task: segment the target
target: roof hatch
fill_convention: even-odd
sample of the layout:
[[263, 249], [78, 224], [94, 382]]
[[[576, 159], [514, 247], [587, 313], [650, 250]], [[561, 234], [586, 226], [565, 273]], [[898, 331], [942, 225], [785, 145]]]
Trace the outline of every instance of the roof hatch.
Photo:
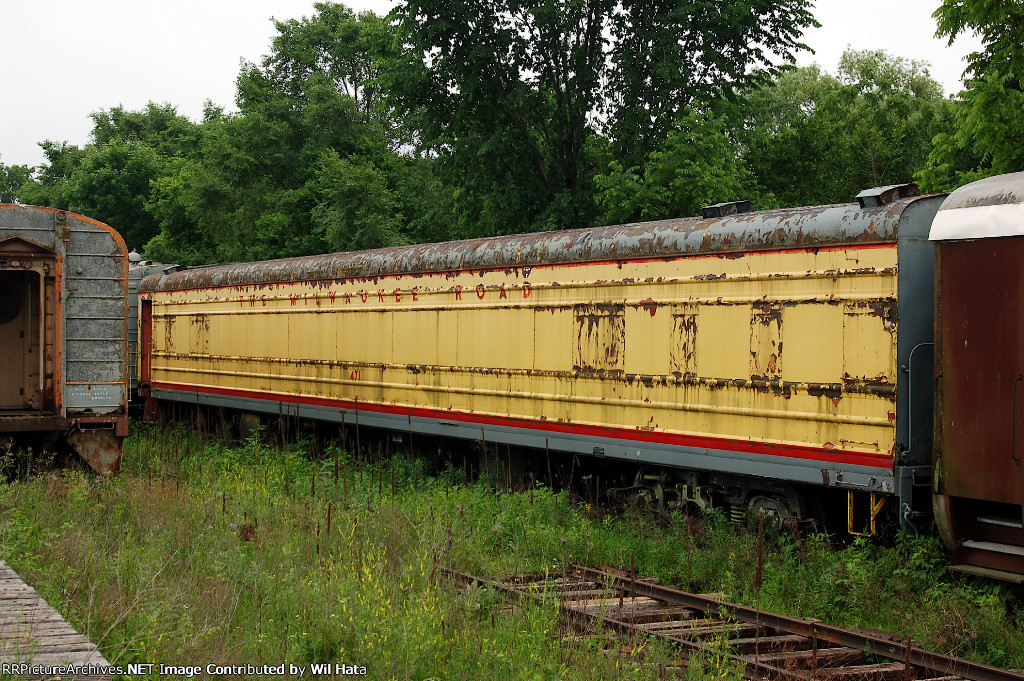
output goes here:
[[861, 208], [872, 208], [886, 205], [900, 199], [921, 196], [921, 191], [915, 183], [900, 184], [877, 187], [865, 190], [860, 193], [856, 197]]

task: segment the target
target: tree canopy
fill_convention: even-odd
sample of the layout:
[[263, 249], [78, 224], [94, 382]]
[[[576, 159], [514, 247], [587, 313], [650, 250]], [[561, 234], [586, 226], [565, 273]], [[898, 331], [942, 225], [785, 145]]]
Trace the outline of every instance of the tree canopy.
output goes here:
[[965, 78], [966, 88], [954, 103], [954, 123], [951, 130], [936, 137], [928, 166], [919, 175], [923, 185], [930, 191], [944, 191], [985, 176], [1024, 170], [1024, 150], [1020, 143], [1024, 130], [1024, 92], [1021, 84], [1024, 77], [1024, 46], [1021, 41], [1021, 29], [1024, 25], [1024, 5], [1018, 2], [1001, 3], [988, 0], [944, 0], [934, 14], [937, 21], [937, 36], [948, 38], [950, 44], [962, 33], [973, 31], [982, 39], [983, 48], [969, 55]]
[[950, 103], [942, 97], [941, 86], [929, 76], [924, 64], [899, 58], [882, 51], [846, 51], [834, 76], [814, 66], [790, 70], [773, 82], [749, 92], [744, 110], [744, 129], [739, 134], [746, 148], [744, 158], [757, 184], [781, 205], [832, 203], [850, 201], [861, 189], [910, 181], [927, 162], [932, 137], [949, 128]]
[[[457, 196], [463, 216], [489, 233], [589, 224], [599, 217], [592, 178], [606, 160], [594, 151], [604, 149], [619, 166], [628, 169], [643, 163], [692, 107], [734, 94], [736, 89], [776, 72], [778, 64], [793, 61], [803, 28], [815, 24], [807, 0], [750, 0], [725, 4], [699, 0], [664, 2], [593, 0], [493, 0], [483, 3], [460, 0], [405, 0], [394, 12], [409, 52], [392, 83], [392, 97], [404, 113], [426, 112], [420, 142], [443, 159], [451, 182], [463, 189]], [[604, 134], [609, 144], [592, 145], [591, 138]]]

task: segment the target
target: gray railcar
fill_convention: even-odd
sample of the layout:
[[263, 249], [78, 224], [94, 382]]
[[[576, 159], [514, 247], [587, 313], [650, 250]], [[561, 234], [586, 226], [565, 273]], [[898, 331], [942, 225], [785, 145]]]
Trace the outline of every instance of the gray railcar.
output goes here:
[[126, 301], [128, 258], [124, 241], [112, 227], [77, 214], [49, 208], [0, 204], [0, 434], [46, 440], [62, 439], [99, 473], [115, 473], [120, 467], [123, 438], [127, 435], [128, 321]]

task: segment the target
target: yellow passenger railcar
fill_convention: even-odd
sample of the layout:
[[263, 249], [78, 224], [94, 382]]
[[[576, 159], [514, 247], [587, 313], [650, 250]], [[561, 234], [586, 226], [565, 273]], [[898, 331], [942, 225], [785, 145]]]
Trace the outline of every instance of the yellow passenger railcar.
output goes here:
[[810, 490], [839, 489], [849, 493], [850, 509], [870, 520], [889, 498], [908, 530], [928, 502], [931, 419], [932, 249], [926, 234], [942, 197], [899, 197], [912, 192], [904, 185], [864, 193], [859, 204], [743, 213], [741, 204], [713, 207], [722, 217], [695, 218], [208, 267], [148, 277], [140, 287], [143, 380], [152, 398], [333, 421], [578, 453], [637, 463], [642, 493], [666, 505], [726, 503], [740, 515], [751, 507], [807, 518]]

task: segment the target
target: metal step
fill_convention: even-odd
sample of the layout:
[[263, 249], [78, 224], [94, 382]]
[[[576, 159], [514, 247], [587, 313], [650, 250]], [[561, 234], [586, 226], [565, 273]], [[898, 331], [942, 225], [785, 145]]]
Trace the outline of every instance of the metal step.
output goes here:
[[1024, 523], [1008, 518], [985, 516], [977, 517], [977, 523], [1020, 529], [1024, 529]]
[[952, 570], [987, 578], [1010, 582], [1020, 584], [1024, 583], [1024, 575], [1016, 573], [973, 565], [951, 565], [948, 567]]
[[1024, 557], [1024, 547], [987, 541], [980, 541], [966, 540], [961, 543], [963, 548], [968, 549], [993, 552]]
[[[1024, 546], [993, 541], [965, 540], [955, 549], [951, 567], [955, 569], [976, 568], [991, 570], [1001, 573], [1024, 575]], [[973, 574], [982, 574], [974, 571]]]

